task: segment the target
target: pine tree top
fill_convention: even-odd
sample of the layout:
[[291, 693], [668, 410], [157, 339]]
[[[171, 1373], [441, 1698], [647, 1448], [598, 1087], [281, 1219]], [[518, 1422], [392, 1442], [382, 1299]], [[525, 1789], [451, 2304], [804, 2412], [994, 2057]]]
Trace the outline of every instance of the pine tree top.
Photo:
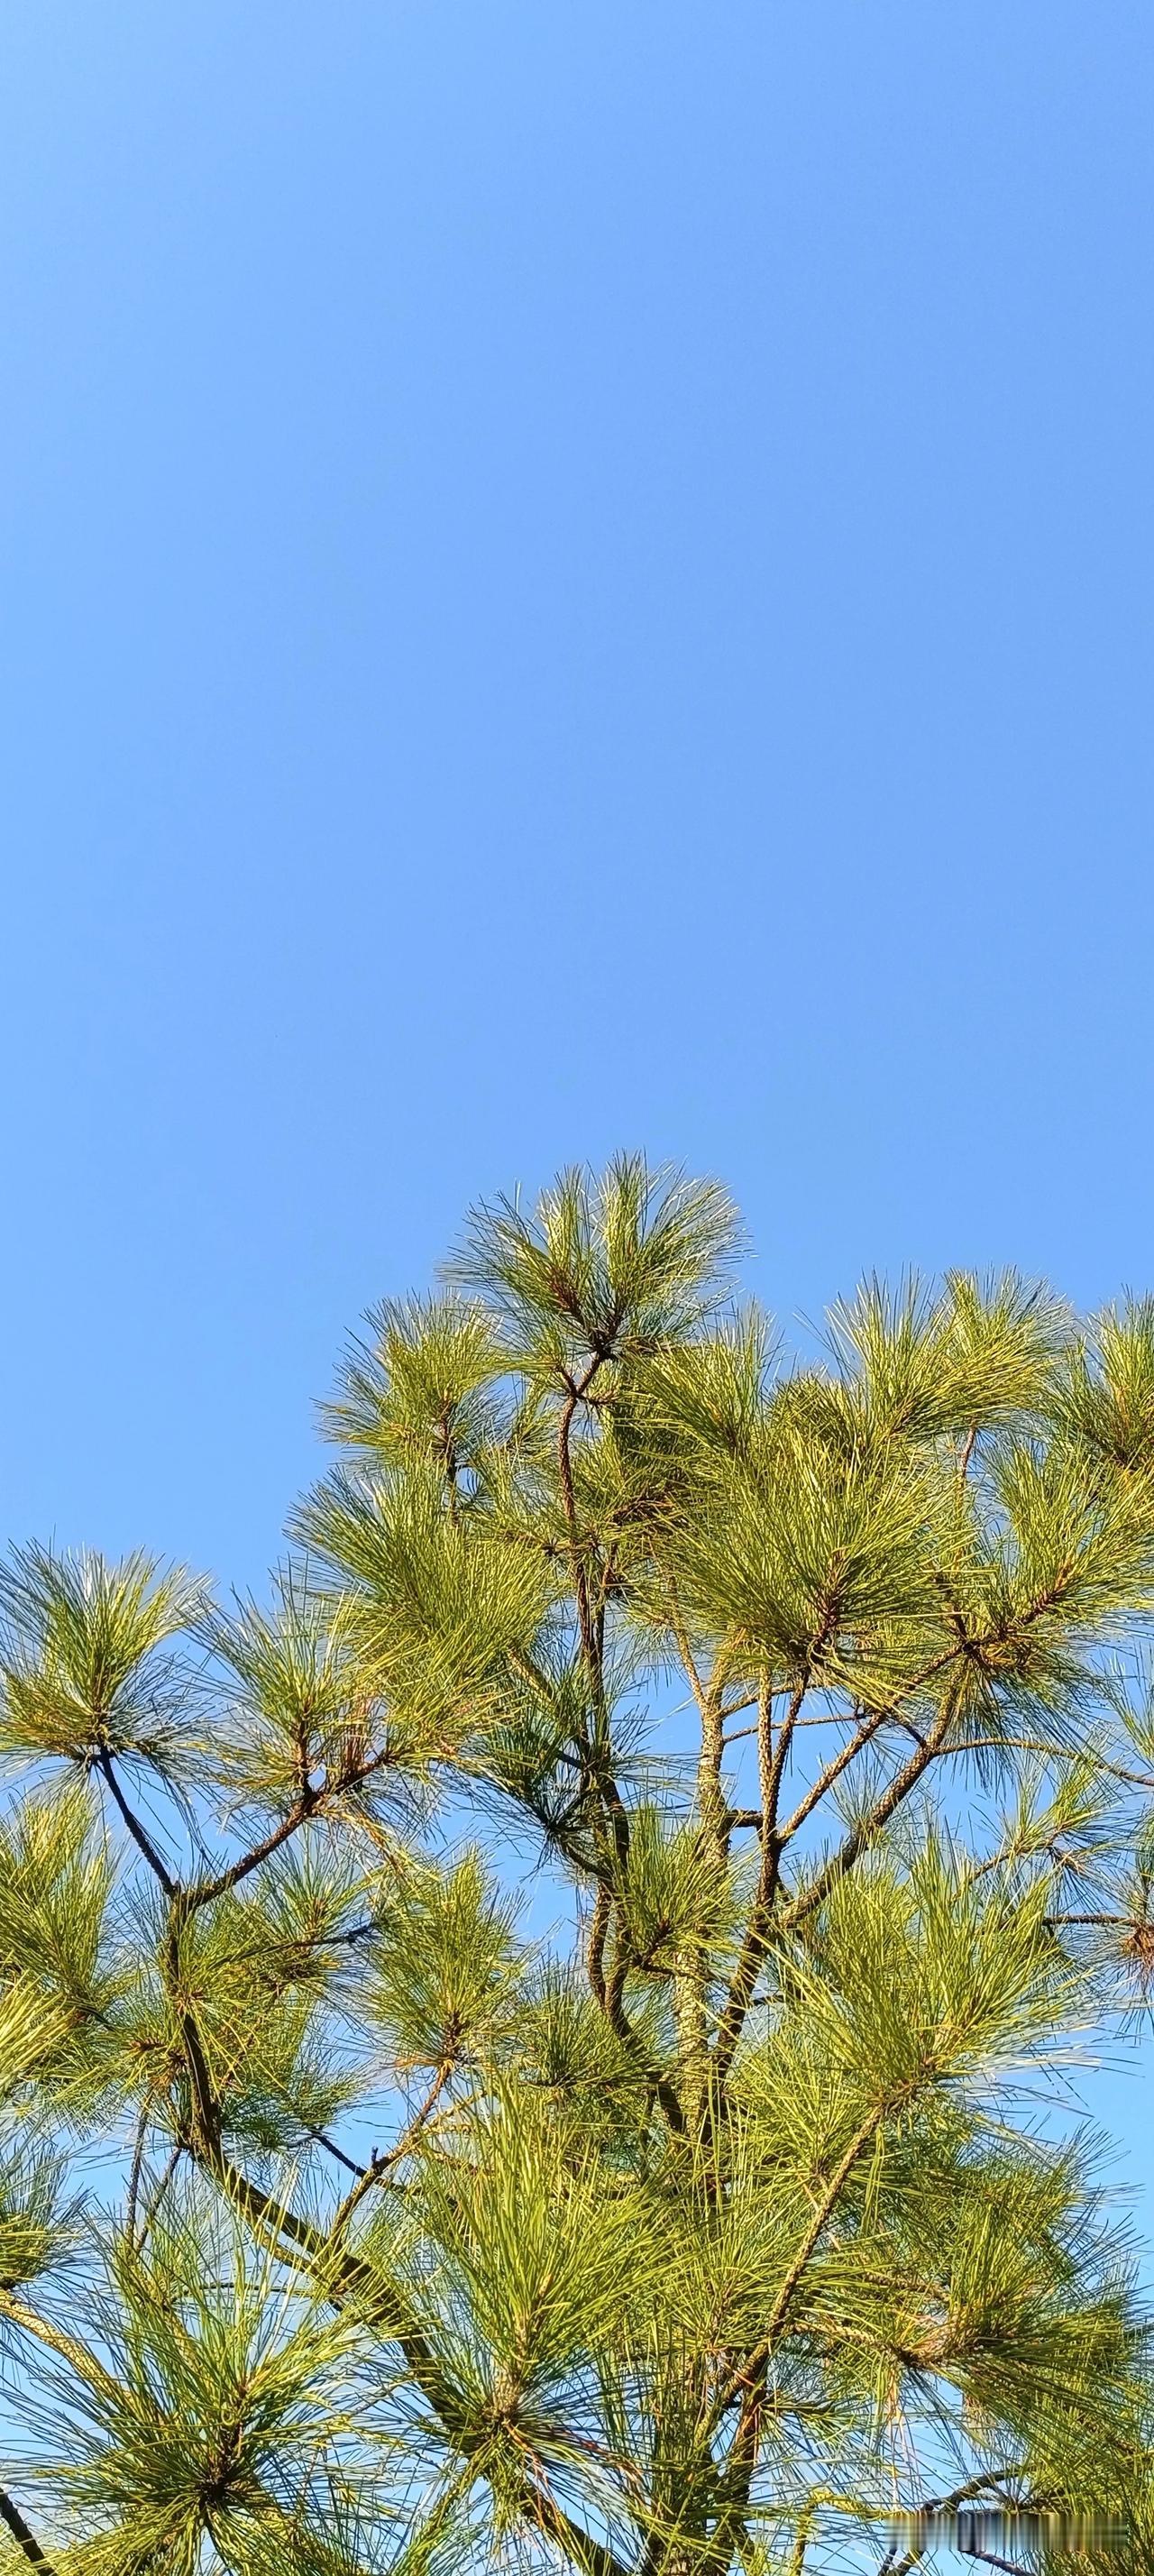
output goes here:
[[740, 1229], [723, 1191], [621, 1157], [603, 1176], [567, 1172], [531, 1211], [504, 1199], [477, 1212], [439, 1295], [374, 1310], [323, 1412], [337, 1462], [297, 1507], [268, 1602], [231, 1599], [158, 1562], [16, 1548], [0, 1581], [4, 1814], [0, 1847], [0, 2300], [9, 2382], [0, 2561], [73, 2576], [358, 2576], [523, 2565], [605, 2576], [721, 2576], [915, 2563], [964, 2507], [1072, 2564], [1154, 2566], [1147, 2468], [1151, 2393], [1130, 2248], [1103, 2200], [1097, 2142], [1069, 2111], [1071, 2073], [1143, 2006], [1150, 1967], [1154, 1727], [1143, 1664], [1154, 1586], [1154, 1302], [1131, 1300], [1090, 1324], [1016, 1274], [867, 1286], [831, 1316], [821, 1360], [790, 1360], [758, 1308], [733, 1302]]

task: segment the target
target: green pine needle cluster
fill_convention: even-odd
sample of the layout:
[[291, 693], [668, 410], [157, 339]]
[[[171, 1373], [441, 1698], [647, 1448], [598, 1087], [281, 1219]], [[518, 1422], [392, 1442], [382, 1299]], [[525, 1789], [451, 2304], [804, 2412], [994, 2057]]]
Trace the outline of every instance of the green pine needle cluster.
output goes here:
[[740, 1229], [722, 1190], [621, 1157], [602, 1175], [564, 1173], [533, 1209], [505, 1199], [477, 1211], [441, 1295], [374, 1309], [322, 1416], [336, 1463], [297, 1507], [269, 1601], [232, 1600], [156, 1561], [15, 1549], [0, 1582], [0, 2325], [5, 2375], [0, 2564], [64, 2576], [450, 2576], [508, 2567], [596, 2576], [762, 2576], [916, 2565], [955, 2504], [1043, 2530], [1053, 2567], [1154, 2567], [1150, 2364], [1132, 2251], [1103, 2190], [1100, 2144], [1071, 2109], [1077, 2070], [1143, 2009], [1154, 1960], [1154, 1698], [1143, 1659], [1154, 1598], [1154, 1301], [1129, 1302], [1090, 1325], [1015, 1275], [867, 1286], [833, 1314], [819, 1356], [791, 1361], [764, 1316], [732, 1298]]

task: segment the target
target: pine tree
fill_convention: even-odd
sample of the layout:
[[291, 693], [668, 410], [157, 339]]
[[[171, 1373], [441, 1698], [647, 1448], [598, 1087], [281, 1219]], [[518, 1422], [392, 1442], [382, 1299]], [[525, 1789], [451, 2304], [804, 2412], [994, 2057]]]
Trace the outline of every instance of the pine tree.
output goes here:
[[797, 2576], [829, 2565], [912, 2569], [955, 2508], [1022, 2520], [1055, 2564], [1153, 2567], [1147, 2354], [1126, 2235], [1112, 2222], [1067, 2074], [1141, 1999], [1154, 1952], [1153, 1721], [1140, 1666], [1154, 1592], [1154, 1303], [1126, 1304], [1089, 1327], [1015, 1276], [867, 1288], [832, 1316], [821, 1362], [784, 1360], [761, 1313], [732, 1302], [737, 1226], [724, 1193], [620, 1159], [601, 1179], [568, 1172], [530, 1213], [505, 1200], [478, 1212], [441, 1296], [374, 1312], [324, 1414], [338, 1463], [298, 1508], [270, 1602], [233, 1601], [153, 1561], [18, 1549], [2, 1577], [2, 1746], [9, 1782], [0, 1853], [0, 2320], [7, 2365], [0, 2564], [69, 2576], [424, 2576], [510, 2564], [594, 2576]]

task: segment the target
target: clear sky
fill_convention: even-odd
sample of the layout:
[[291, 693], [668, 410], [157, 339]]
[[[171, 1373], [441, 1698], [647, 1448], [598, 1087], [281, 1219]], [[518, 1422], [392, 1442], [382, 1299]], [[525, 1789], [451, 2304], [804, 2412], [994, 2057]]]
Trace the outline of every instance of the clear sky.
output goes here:
[[4, 1186], [0, 1530], [120, 1547], [140, 1541], [249, 1582], [276, 1550], [284, 1507], [316, 1463], [310, 1412], [344, 1332], [370, 1298], [425, 1282], [469, 1198], [632, 1143], [724, 1175], [749, 1213], [758, 1290], [789, 1323], [876, 1267], [1013, 1260], [1089, 1303], [1154, 1280], [1150, 1186], [1154, 587], [1154, 14], [1145, 0], [287, 0], [11, 0], [0, 25], [0, 505], [3, 514]]

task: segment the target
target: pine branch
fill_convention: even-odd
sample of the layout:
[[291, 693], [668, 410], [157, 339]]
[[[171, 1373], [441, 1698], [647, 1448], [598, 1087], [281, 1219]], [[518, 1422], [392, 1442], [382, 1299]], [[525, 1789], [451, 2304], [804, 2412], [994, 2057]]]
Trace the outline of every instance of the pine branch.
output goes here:
[[116, 2383], [108, 2371], [80, 2340], [63, 2328], [52, 2324], [0, 2283], [0, 2316], [62, 2360], [99, 2395], [115, 2394]]
[[560, 2507], [548, 2492], [526, 2480], [522, 2490], [522, 2508], [527, 2520], [534, 2521], [546, 2536], [564, 2549], [571, 2562], [586, 2576], [633, 2576], [631, 2572], [607, 2544], [597, 2540]]
[[[400, 2294], [394, 2285], [387, 2289], [372, 2265], [358, 2254], [341, 2251], [309, 2221], [274, 2200], [220, 2156], [210, 2166], [233, 2205], [252, 2221], [264, 2242], [270, 2233], [310, 2270], [324, 2296], [338, 2304], [350, 2298], [363, 2315], [399, 2347], [413, 2380], [438, 2420], [449, 2443], [465, 2458], [483, 2461], [491, 2440], [489, 2424], [471, 2425], [465, 2417], [427, 2339], [403, 2313]], [[519, 2503], [524, 2517], [559, 2543], [585, 2576], [629, 2576], [629, 2572], [608, 2547], [583, 2530], [526, 2472], [520, 2484]]]
[[[909, 2508], [903, 2518], [907, 2521], [924, 2519], [929, 2523], [984, 2494], [997, 2493], [1002, 2485], [996, 2473], [982, 2473], [967, 2481], [947, 2494], [927, 2500], [917, 2506]], [[898, 2543], [894, 2543], [877, 2572], [877, 2576], [908, 2576], [924, 2555], [925, 2549], [930, 2543], [928, 2538], [925, 2543], [912, 2547], [899, 2558]], [[1023, 2576], [1020, 2566], [1015, 2576]]]
[[[77, 2461], [107, 2434], [85, 2503], [137, 2534], [179, 2493], [196, 2517], [202, 2431], [213, 2483], [243, 2447], [232, 2385], [251, 2330], [266, 2357], [256, 2475], [327, 2542], [388, 2454], [389, 2492], [361, 2547], [436, 2465], [441, 2503], [413, 2537], [480, 2557], [508, 2546], [591, 2576], [755, 2576], [768, 2516], [796, 2576], [820, 2553], [800, 2503], [870, 2517], [844, 2490], [875, 2447], [878, 2404], [918, 2450], [922, 2423], [954, 2427], [964, 2465], [1012, 2451], [1026, 2485], [1108, 2494], [1150, 2387], [1136, 2310], [1076, 2143], [1053, 2162], [997, 2074], [1100, 2003], [1102, 1957], [1134, 1924], [1117, 1851], [1153, 1781], [1112, 1678], [1086, 1722], [1096, 1658], [1119, 1638], [1142, 1645], [1154, 1554], [1154, 1299], [1079, 1340], [1015, 1283], [865, 1294], [836, 1320], [830, 1366], [775, 1378], [760, 1320], [707, 1321], [708, 1195], [657, 1199], [642, 1167], [622, 1159], [603, 1188], [570, 1174], [531, 1220], [499, 1210], [478, 1235], [473, 1306], [435, 1299], [381, 1312], [328, 1419], [353, 1458], [305, 1506], [297, 1528], [324, 1551], [324, 1589], [286, 1570], [276, 1607], [215, 1622], [149, 1565], [22, 1550], [0, 1582], [3, 1741], [48, 1770], [0, 1823], [0, 2049], [11, 2084], [0, 2200], [0, 2278], [49, 2280], [73, 2230], [65, 2167], [89, 2136], [128, 2168], [123, 2208], [90, 2212], [103, 2269], [54, 2291], [0, 2291], [0, 2333], [31, 2411], [63, 2396]], [[912, 1827], [936, 1761], [984, 1751], [1087, 1765], [1064, 1799], [1094, 1875], [1073, 1887], [1040, 1857], [1027, 1897], [996, 1855], [1027, 1847], [950, 1807], [950, 1835]], [[450, 1858], [442, 1830], [500, 1790], [543, 1830], [578, 1893], [567, 1958], [514, 1930], [511, 1846]], [[1095, 1940], [1062, 1944], [1063, 1979], [1039, 1975], [1037, 1907]], [[0, 2550], [43, 2569], [46, 2555], [5, 2497]], [[333, 2105], [349, 2100], [388, 2149], [348, 2154]], [[307, 2199], [314, 2141], [332, 2161], [331, 2222]], [[983, 2420], [957, 2417], [958, 2374], [976, 2350]], [[183, 2157], [195, 2168], [175, 2224], [152, 2227]], [[891, 2549], [886, 2576], [910, 2576], [923, 2534], [916, 2519]], [[774, 1943], [799, 1936], [808, 1972], [776, 1981]], [[368, 1784], [392, 1760], [410, 1812], [383, 1806]], [[185, 1675], [179, 1625], [223, 1660]], [[864, 1786], [821, 1848], [821, 1826], [857, 1769]], [[107, 1826], [94, 1831], [90, 1801], [62, 1766], [94, 1775]], [[179, 1793], [184, 1748], [197, 1758], [195, 1817]], [[698, 1730], [688, 1763], [665, 1677]], [[972, 2323], [973, 2243], [981, 2245], [982, 2318]], [[755, 1738], [757, 1790], [735, 1765]], [[179, 1805], [154, 1807], [148, 1766]]]
[[953, 1714], [948, 1695], [936, 1724], [864, 1820], [854, 1828], [815, 1879], [783, 1910], [779, 1920], [780, 1931], [791, 1931], [824, 1903], [834, 1886], [847, 1875], [863, 1852], [871, 1846], [924, 1774], [930, 1763], [946, 1744]]
[[177, 1891], [177, 1884], [121, 1789], [111, 1754], [105, 1749], [97, 1756], [97, 1764], [131, 1837], [167, 1896], [174, 1897]]
[[141, 2109], [138, 2121], [129, 2178], [126, 2210], [125, 2231], [129, 2246], [133, 2245], [136, 2228], [137, 2203], [149, 2118], [150, 2106], [147, 2098]]
[[388, 1746], [363, 1764], [315, 1787], [309, 1785], [279, 1824], [245, 1854], [216, 1875], [200, 1879], [178, 1893], [182, 1915], [186, 1916], [238, 1887], [291, 1839], [300, 1828], [381, 1771], [394, 1758]]
[[353, 2168], [358, 2178], [340, 2204], [331, 2222], [329, 2234], [334, 2240], [346, 2230], [349, 2220], [370, 2189], [384, 2182], [400, 2161], [410, 2153], [433, 2111], [453, 2071], [453, 2061], [446, 2061], [437, 2069], [432, 2083], [416, 2112], [395, 2144], [385, 2155], [373, 2157], [363, 2170]]
[[781, 1839], [783, 1846], [795, 1837], [809, 1817], [824, 1800], [837, 1780], [856, 1758], [873, 1740], [892, 1713], [887, 1710], [871, 1713], [861, 1720], [853, 1734], [823, 1768], [781, 1829]]
[[720, 2018], [712, 2059], [713, 2081], [719, 2096], [723, 2092], [756, 1986], [758, 1972], [768, 1944], [773, 1903], [777, 1891], [782, 1845], [776, 1824], [781, 1789], [795, 1729], [805, 1697], [808, 1680], [804, 1676], [793, 1691], [775, 1746], [772, 1725], [772, 1695], [768, 1673], [763, 1679], [759, 1700], [758, 1736], [762, 1853], [757, 1889], [738, 1960]]
[[55, 2576], [52, 2564], [12, 2499], [4, 2489], [0, 2488], [0, 2520], [7, 2529], [19, 2550], [31, 2565], [43, 2571], [43, 2576]]
[[362, 2172], [361, 2166], [330, 2138], [326, 2131], [316, 2126], [309, 2126], [305, 2133], [315, 2143], [322, 2147], [329, 2156], [346, 2170], [359, 2177]]
[[594, 1997], [604, 2010], [606, 2002], [606, 1983], [604, 1967], [605, 1948], [610, 1927], [612, 1903], [609, 1887], [599, 1879], [596, 1889], [585, 1950], [586, 1972]]
[[186, 1919], [182, 1898], [178, 1892], [170, 1907], [161, 1956], [161, 1973], [188, 2072], [193, 2112], [193, 2135], [188, 2142], [212, 2150], [219, 2142], [220, 2120], [204, 2046], [196, 2016], [182, 1995], [181, 1938]]
[[884, 2119], [886, 2105], [876, 2105], [858, 2127], [818, 2199], [809, 2224], [781, 2285], [762, 2339], [740, 2369], [731, 2374], [715, 2402], [713, 2421], [715, 2427], [744, 2390], [746, 2404], [764, 2381], [765, 2370], [797, 2292], [845, 2188], [867, 2146], [872, 2143]]
[[716, 2397], [709, 2419], [708, 2440], [712, 2445], [730, 2408], [740, 2400], [739, 2419], [721, 2480], [722, 2503], [706, 2560], [712, 2576], [720, 2576], [729, 2566], [748, 2512], [773, 2350], [800, 2284], [860, 2157], [876, 2135], [884, 2116], [884, 2105], [877, 2107], [857, 2129], [821, 2196], [776, 2299], [764, 2337], [740, 2368], [733, 2371]]
[[597, 1352], [579, 1379], [569, 1379], [558, 1422], [558, 1460], [561, 1496], [568, 1533], [582, 1646], [591, 1681], [597, 1672], [598, 1662], [597, 1645], [583, 1548], [580, 1536], [572, 1467], [571, 1444], [573, 1424], [580, 1405], [591, 1387], [607, 1354]]
[[151, 2228], [185, 2149], [182, 2140], [177, 2140], [173, 2146], [147, 2206], [141, 2228], [137, 2251], [142, 2252]]

